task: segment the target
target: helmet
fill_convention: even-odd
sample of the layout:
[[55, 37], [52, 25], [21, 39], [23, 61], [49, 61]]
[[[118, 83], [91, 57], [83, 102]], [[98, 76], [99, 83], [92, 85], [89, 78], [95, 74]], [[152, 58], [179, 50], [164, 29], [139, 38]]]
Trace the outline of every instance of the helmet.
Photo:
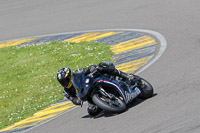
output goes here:
[[60, 69], [57, 73], [57, 79], [60, 84], [64, 87], [66, 88], [70, 88], [72, 85], [72, 81], [71, 81], [73, 74], [72, 76], [72, 72], [70, 68], [68, 67]]

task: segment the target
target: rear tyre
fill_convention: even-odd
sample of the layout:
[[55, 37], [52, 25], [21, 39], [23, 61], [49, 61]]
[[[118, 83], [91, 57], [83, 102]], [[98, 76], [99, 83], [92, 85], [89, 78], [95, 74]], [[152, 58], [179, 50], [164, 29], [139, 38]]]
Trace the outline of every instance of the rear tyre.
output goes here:
[[141, 81], [140, 86], [141, 87], [139, 87], [141, 91], [141, 93], [138, 97], [142, 99], [146, 99], [152, 97], [153, 95], [153, 88], [151, 84], [146, 80], [142, 78], [141, 79], [140, 83]]
[[[102, 109], [106, 110], [106, 111], [119, 113], [125, 111], [126, 109], [126, 105], [122, 100], [115, 96], [115, 100], [114, 101], [110, 99], [109, 100], [111, 100], [111, 102], [108, 102], [108, 101], [108, 97], [107, 99], [99, 94], [97, 94], [97, 93], [93, 95], [92, 99], [95, 104]], [[117, 102], [118, 104], [119, 105], [113, 104], [111, 103], [113, 102]]]

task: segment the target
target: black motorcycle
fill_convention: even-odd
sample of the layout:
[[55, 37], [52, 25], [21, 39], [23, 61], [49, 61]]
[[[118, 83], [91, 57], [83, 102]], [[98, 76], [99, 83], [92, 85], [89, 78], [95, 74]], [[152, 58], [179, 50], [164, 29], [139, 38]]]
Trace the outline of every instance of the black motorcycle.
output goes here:
[[138, 76], [134, 75], [135, 79], [134, 80], [134, 84], [132, 83], [131, 85], [130, 81], [117, 76], [111, 76], [107, 74], [99, 74], [98, 72], [94, 72], [92, 73], [88, 76], [86, 76], [84, 72], [79, 72], [81, 73], [75, 73], [72, 80], [74, 86], [76, 90], [77, 95], [81, 100], [82, 102], [87, 101], [96, 105], [102, 109], [111, 112], [115, 112], [117, 113], [125, 111], [126, 109], [127, 104], [131, 103], [134, 99], [138, 98], [145, 99], [152, 97], [153, 93], [153, 88], [151, 84], [149, 82], [142, 78]]

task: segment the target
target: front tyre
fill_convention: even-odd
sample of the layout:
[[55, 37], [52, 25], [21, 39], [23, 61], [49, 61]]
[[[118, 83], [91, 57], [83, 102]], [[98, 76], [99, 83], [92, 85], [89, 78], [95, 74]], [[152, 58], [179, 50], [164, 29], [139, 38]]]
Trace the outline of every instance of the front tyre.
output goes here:
[[140, 86], [139, 87], [141, 91], [141, 93], [138, 97], [142, 99], [146, 99], [152, 97], [153, 95], [153, 88], [151, 84], [146, 80], [142, 78], [140, 80]]
[[105, 97], [100, 94], [97, 94], [97, 93], [93, 95], [92, 99], [95, 104], [102, 109], [106, 110], [106, 111], [119, 113], [125, 111], [126, 109], [126, 104], [119, 98], [115, 96], [114, 95], [114, 99], [110, 99]]

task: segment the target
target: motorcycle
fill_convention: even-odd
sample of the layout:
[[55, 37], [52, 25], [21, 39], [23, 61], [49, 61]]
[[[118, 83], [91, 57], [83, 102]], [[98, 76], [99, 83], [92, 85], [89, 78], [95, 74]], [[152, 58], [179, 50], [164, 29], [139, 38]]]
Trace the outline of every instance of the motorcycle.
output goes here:
[[131, 84], [129, 80], [116, 76], [112, 76], [107, 74], [99, 74], [99, 72], [95, 71], [88, 76], [83, 72], [81, 72], [75, 73], [72, 79], [73, 84], [76, 90], [77, 95], [82, 102], [88, 101], [88, 102], [96, 105], [102, 109], [106, 111], [119, 113], [125, 111], [127, 107], [127, 105], [131, 103], [134, 99], [138, 98], [145, 99], [149, 98], [153, 96], [153, 88], [151, 84], [146, 80], [138, 76], [134, 75], [134, 84]]

